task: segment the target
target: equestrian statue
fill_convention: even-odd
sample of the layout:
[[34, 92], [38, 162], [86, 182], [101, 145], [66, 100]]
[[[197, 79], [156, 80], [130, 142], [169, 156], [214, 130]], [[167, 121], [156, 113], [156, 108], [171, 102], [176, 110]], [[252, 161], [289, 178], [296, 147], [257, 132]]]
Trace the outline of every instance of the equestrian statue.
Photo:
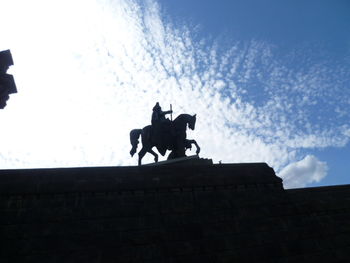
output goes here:
[[7, 73], [7, 71], [13, 64], [12, 54], [11, 54], [10, 50], [3, 50], [5, 51], [0, 51], [0, 109], [4, 109], [5, 108], [7, 104], [7, 100], [9, 99], [9, 95], [13, 93], [17, 93], [17, 90], [15, 82], [13, 76]]
[[[152, 150], [154, 146], [163, 157], [168, 149], [172, 152], [168, 155], [168, 160], [186, 156], [185, 151], [192, 148], [193, 143], [196, 147], [196, 154], [199, 154], [200, 148], [195, 140], [190, 140], [186, 138], [186, 133], [187, 125], [191, 130], [195, 130], [196, 115], [180, 114], [176, 119], [172, 120], [172, 110], [166, 111], [162, 111], [158, 101], [153, 109], [151, 124], [141, 129], [133, 129], [130, 133], [130, 140], [132, 147], [130, 153], [132, 157], [136, 152], [139, 141], [139, 137], [141, 136], [142, 148], [139, 153], [138, 165], [141, 165], [141, 160], [147, 152], [153, 154], [155, 162], [158, 162], [158, 154]], [[164, 117], [168, 114], [171, 114], [171, 119]]]

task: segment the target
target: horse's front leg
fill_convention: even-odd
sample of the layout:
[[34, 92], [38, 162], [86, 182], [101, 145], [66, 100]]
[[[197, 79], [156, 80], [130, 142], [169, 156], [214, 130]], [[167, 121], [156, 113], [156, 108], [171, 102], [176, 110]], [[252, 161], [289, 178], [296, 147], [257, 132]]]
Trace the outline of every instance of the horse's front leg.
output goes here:
[[196, 147], [196, 154], [198, 155], [200, 152], [200, 148], [196, 141], [194, 140], [189, 140], [187, 141], [191, 144], [194, 144]]

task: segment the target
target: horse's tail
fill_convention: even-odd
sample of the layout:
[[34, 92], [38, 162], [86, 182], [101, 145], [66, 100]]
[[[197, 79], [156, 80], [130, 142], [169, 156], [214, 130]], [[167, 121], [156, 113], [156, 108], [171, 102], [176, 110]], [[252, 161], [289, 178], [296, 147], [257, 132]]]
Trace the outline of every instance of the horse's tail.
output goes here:
[[130, 155], [132, 156], [136, 153], [138, 142], [139, 144], [139, 140], [138, 140], [142, 132], [142, 129], [133, 129], [132, 131], [131, 129], [130, 136], [130, 140], [132, 147], [132, 149], [130, 151]]

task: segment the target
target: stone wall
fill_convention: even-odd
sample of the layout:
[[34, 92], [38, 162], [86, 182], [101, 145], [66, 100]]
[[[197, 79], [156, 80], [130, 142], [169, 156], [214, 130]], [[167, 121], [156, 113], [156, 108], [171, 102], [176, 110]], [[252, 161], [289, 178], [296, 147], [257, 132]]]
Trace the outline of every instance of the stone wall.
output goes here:
[[342, 186], [283, 190], [282, 182], [266, 164], [216, 164], [200, 164], [159, 166], [44, 169], [18, 170], [0, 170], [0, 262], [274, 262], [350, 262], [350, 186]]

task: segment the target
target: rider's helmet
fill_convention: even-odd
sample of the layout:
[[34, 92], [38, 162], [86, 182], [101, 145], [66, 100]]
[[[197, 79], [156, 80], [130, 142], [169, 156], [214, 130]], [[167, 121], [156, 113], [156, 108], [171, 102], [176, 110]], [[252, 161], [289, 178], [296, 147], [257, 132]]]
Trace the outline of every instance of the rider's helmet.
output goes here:
[[153, 111], [160, 111], [161, 109], [160, 104], [159, 106], [159, 102], [158, 101], [154, 107], [153, 106]]
[[12, 56], [10, 50], [0, 51], [0, 69], [2, 73], [6, 73], [6, 72], [10, 65], [11, 66], [13, 65], [13, 61]]

